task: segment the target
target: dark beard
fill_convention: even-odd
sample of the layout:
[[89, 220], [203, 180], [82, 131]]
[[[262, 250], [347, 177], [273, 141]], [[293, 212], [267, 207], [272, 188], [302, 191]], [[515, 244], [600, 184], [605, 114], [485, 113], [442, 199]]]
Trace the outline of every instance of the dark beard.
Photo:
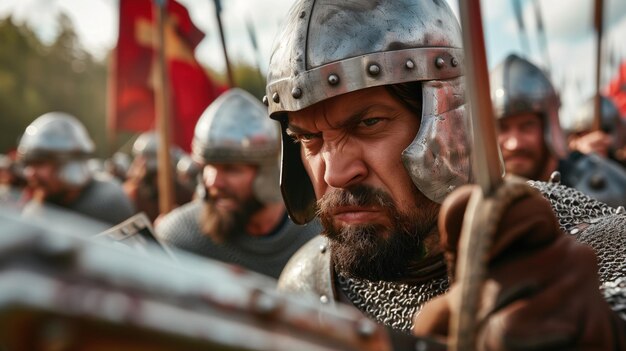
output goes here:
[[254, 198], [250, 198], [246, 199], [240, 203], [240, 207], [236, 210], [232, 211], [218, 208], [213, 200], [209, 198], [205, 200], [200, 219], [200, 229], [202, 233], [210, 237], [216, 243], [220, 244], [225, 242], [238, 233], [244, 233], [246, 225], [253, 214], [263, 207], [263, 204]]
[[[318, 215], [324, 227], [323, 234], [329, 238], [331, 254], [335, 267], [340, 274], [349, 277], [391, 281], [397, 280], [406, 275], [410, 263], [419, 260], [424, 253], [423, 240], [435, 227], [437, 217], [438, 205], [429, 200], [414, 187], [413, 192], [422, 206], [407, 213], [401, 213], [395, 206], [389, 194], [381, 190], [364, 185], [360, 185], [349, 189], [337, 189], [323, 196], [318, 202]], [[358, 225], [336, 228], [333, 223], [332, 210], [338, 206], [350, 206], [358, 206], [375, 205], [385, 209], [393, 225], [389, 228], [381, 225]]]

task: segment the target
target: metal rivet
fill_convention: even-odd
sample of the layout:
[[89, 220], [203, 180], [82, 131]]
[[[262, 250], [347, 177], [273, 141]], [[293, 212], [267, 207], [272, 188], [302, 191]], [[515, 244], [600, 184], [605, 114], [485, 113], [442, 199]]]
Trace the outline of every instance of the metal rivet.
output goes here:
[[321, 253], [324, 254], [327, 250], [327, 246], [325, 244], [321, 244], [319, 248]]
[[300, 18], [304, 18], [306, 14], [305, 11], [301, 11], [303, 12], [300, 12], [299, 17]]
[[575, 235], [579, 233], [580, 231], [581, 230], [577, 228], [573, 228], [575, 229], [570, 230], [570, 234], [573, 235]]
[[267, 95], [264, 95], [262, 101], [264, 105], [269, 106], [269, 103]]
[[376, 329], [376, 327], [374, 323], [369, 320], [363, 319], [362, 319], [357, 322], [356, 330], [357, 328], [357, 334], [362, 337], [365, 338], [371, 337], [375, 333]]
[[277, 95], [279, 94], [275, 92], [272, 96], [272, 100], [276, 103], [279, 103], [280, 99], [279, 95]]
[[616, 214], [626, 214], [626, 208], [623, 206], [618, 206], [616, 210]]
[[293, 98], [298, 99], [302, 96], [302, 90], [300, 88], [296, 87], [292, 89], [291, 94]]
[[457, 67], [458, 65], [458, 61], [454, 56], [451, 60], [451, 64], [453, 67]]
[[409, 60], [406, 61], [405, 66], [408, 69], [412, 69], [416, 66], [415, 65], [413, 61], [409, 59]]
[[320, 302], [323, 304], [327, 304], [329, 301], [328, 297], [325, 295], [321, 295], [320, 298]]
[[380, 66], [376, 64], [373, 64], [368, 67], [368, 73], [373, 76], [375, 76], [379, 74], [380, 72]]
[[549, 182], [549, 183], [558, 184], [560, 184], [561, 180], [561, 176], [560, 172], [556, 171], [555, 171], [550, 175]]
[[338, 78], [340, 77], [335, 74], [330, 74], [328, 78], [328, 83], [332, 85], [336, 85], [338, 84], [340, 79]]
[[444, 66], [445, 64], [445, 60], [442, 58], [441, 57], [437, 57], [435, 61], [435, 65], [439, 68], [445, 67]]

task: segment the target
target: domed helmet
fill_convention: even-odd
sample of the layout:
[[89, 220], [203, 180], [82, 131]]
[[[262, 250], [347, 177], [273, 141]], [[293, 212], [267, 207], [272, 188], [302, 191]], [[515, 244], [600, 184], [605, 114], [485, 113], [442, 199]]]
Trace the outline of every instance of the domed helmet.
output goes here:
[[[133, 144], [132, 150], [132, 154], [136, 159], [139, 155], [144, 158], [146, 162], [146, 167], [149, 172], [153, 173], [157, 171], [158, 167], [158, 156], [157, 158], [159, 143], [159, 137], [157, 133], [153, 131], [148, 131], [139, 135]], [[181, 148], [175, 145], [170, 145], [170, 152], [171, 164], [174, 169], [178, 161], [184, 152]]]
[[[591, 131], [594, 119], [595, 111], [595, 96], [592, 96], [580, 106], [566, 131], [569, 133], [577, 133]], [[605, 96], [601, 96], [601, 111], [600, 115], [601, 123], [601, 130], [608, 134], [618, 136], [621, 127], [619, 111], [613, 102]]]
[[567, 147], [559, 119], [560, 100], [551, 82], [542, 70], [527, 60], [512, 53], [490, 72], [490, 86], [493, 105], [496, 118], [501, 119], [507, 118], [518, 114], [527, 113], [537, 114], [542, 118], [544, 127], [544, 141], [551, 152], [560, 159], [567, 155]]
[[202, 169], [202, 165], [195, 161], [190, 155], [184, 154], [177, 163], [176, 168], [176, 175], [178, 182], [190, 189], [195, 189], [198, 184], [198, 178], [201, 173]]
[[466, 130], [468, 122], [465, 115], [464, 81], [462, 71], [464, 61], [460, 28], [457, 20], [445, 1], [424, 1], [416, 0], [339, 2], [332, 0], [300, 0], [293, 6], [281, 34], [276, 38], [268, 72], [265, 103], [269, 106], [270, 117], [281, 122], [283, 130], [281, 184], [282, 194], [292, 221], [301, 224], [310, 221], [315, 215], [316, 206], [314, 190], [300, 158], [300, 147], [286, 134], [287, 112], [300, 110], [335, 96], [372, 87], [421, 81], [422, 107], [420, 128], [412, 143], [403, 151], [401, 160], [418, 189], [431, 200], [439, 202], [457, 186], [467, 183], [471, 174]]
[[279, 186], [279, 159], [280, 137], [278, 124], [268, 118], [266, 109], [259, 101], [246, 91], [237, 88], [233, 88], [224, 93], [213, 102], [202, 114], [196, 126], [192, 143], [192, 157], [201, 164], [214, 163], [246, 163], [258, 166], [258, 171], [253, 184], [253, 191], [256, 199], [263, 203], [273, 203], [281, 200]]
[[56, 161], [60, 166], [58, 170], [60, 179], [68, 186], [81, 186], [87, 183], [91, 178], [91, 173], [87, 165], [87, 160], [93, 153], [95, 149], [93, 142], [89, 136], [87, 131], [81, 122], [73, 116], [62, 112], [51, 112], [43, 115], [34, 120], [26, 129], [18, 145], [17, 151], [19, 160], [26, 164], [42, 161]]

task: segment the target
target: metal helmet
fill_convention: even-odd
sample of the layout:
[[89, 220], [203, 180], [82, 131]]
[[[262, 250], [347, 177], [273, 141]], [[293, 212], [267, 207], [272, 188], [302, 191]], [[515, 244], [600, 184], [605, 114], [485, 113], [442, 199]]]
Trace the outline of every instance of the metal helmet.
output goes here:
[[544, 141], [552, 153], [559, 158], [567, 156], [567, 147], [559, 119], [560, 100], [550, 80], [541, 69], [527, 60], [511, 53], [506, 59], [494, 68], [490, 74], [490, 86], [493, 105], [496, 118], [502, 119], [523, 113], [530, 113], [539, 115], [544, 121]]
[[283, 130], [281, 188], [288, 211], [293, 221], [300, 224], [310, 221], [315, 215], [315, 196], [313, 188], [300, 158], [300, 147], [286, 135], [287, 112], [298, 111], [321, 101], [346, 93], [373, 87], [420, 81], [422, 86], [422, 108], [420, 128], [413, 142], [401, 153], [404, 165], [418, 189], [433, 201], [439, 202], [457, 186], [467, 183], [471, 173], [467, 137], [467, 121], [465, 111], [463, 67], [464, 61], [460, 28], [457, 20], [445, 1], [398, 0], [394, 1], [367, 0], [346, 2], [331, 0], [300, 0], [292, 7], [284, 28], [275, 41], [269, 67], [265, 102], [268, 106], [271, 118], [281, 121]]
[[81, 186], [87, 183], [91, 178], [91, 173], [87, 165], [87, 160], [93, 153], [95, 149], [94, 144], [82, 123], [73, 116], [62, 112], [51, 112], [43, 115], [34, 120], [26, 129], [18, 145], [18, 158], [26, 164], [38, 161], [54, 161], [60, 163], [59, 174], [60, 179], [70, 186]]
[[261, 203], [269, 203], [281, 201], [279, 186], [279, 158], [280, 137], [278, 124], [268, 118], [266, 109], [259, 101], [246, 91], [237, 88], [233, 88], [224, 93], [213, 102], [202, 114], [196, 126], [192, 143], [192, 157], [201, 164], [212, 163], [248, 163], [258, 166], [258, 172], [254, 181], [253, 190], [255, 196]]
[[179, 183], [184, 186], [190, 189], [196, 189], [198, 184], [199, 176], [202, 171], [202, 166], [197, 162], [189, 155], [185, 154], [180, 159], [177, 163], [176, 168], [176, 176]]
[[[155, 131], [148, 131], [139, 135], [133, 144], [132, 151], [134, 157], [142, 156], [146, 161], [147, 171], [156, 172], [158, 168], [158, 157], [157, 157], [159, 142], [159, 137]], [[172, 167], [176, 167], [177, 162], [184, 153], [183, 149], [173, 144], [170, 148], [170, 155]]]
[[[592, 130], [595, 111], [595, 96], [592, 96], [580, 106], [566, 131], [569, 133], [578, 133]], [[601, 96], [601, 111], [600, 115], [601, 123], [601, 130], [608, 134], [613, 135], [618, 133], [621, 126], [620, 121], [620, 115], [618, 110], [614, 103], [605, 96]]]

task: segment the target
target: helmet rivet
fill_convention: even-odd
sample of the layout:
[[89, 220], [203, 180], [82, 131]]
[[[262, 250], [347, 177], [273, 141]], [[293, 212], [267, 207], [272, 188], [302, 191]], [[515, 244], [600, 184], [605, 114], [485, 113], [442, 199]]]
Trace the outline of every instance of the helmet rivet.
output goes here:
[[301, 11], [303, 12], [300, 12], [299, 17], [300, 18], [304, 18], [306, 14], [305, 11]]
[[272, 100], [276, 103], [279, 103], [280, 99], [279, 95], [277, 95], [279, 94], [275, 92], [272, 96]]
[[405, 64], [405, 67], [408, 69], [413, 69], [415, 66], [414, 62], [412, 60], [408, 59]]
[[457, 67], [458, 65], [458, 61], [454, 56], [451, 60], [451, 64], [453, 67]]
[[267, 95], [264, 95], [262, 101], [264, 105], [269, 106], [269, 103]]
[[328, 83], [331, 85], [337, 85], [339, 82], [339, 76], [335, 74], [332, 74], [328, 76]]
[[302, 95], [302, 90], [300, 88], [296, 87], [294, 87], [291, 92], [292, 97], [296, 99], [299, 99]]
[[380, 66], [376, 64], [371, 64], [368, 68], [368, 73], [373, 76], [377, 76], [380, 72]]
[[436, 64], [437, 68], [443, 68], [445, 64], [445, 60], [443, 58], [439, 57], [437, 57], [435, 61], [435, 66]]

